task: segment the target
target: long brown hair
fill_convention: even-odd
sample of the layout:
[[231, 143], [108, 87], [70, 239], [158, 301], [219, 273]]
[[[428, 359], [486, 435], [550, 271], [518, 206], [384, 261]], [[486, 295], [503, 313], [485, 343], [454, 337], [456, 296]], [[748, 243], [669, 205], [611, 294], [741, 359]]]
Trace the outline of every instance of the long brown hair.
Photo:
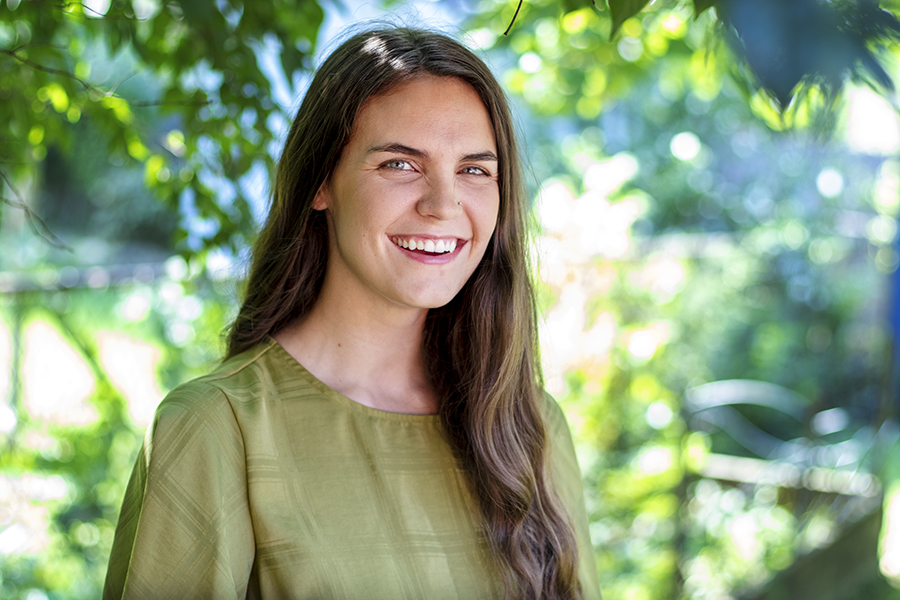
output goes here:
[[580, 598], [575, 539], [570, 521], [555, 491], [549, 473], [540, 371], [537, 358], [535, 306], [527, 261], [524, 195], [511, 118], [503, 92], [485, 64], [456, 41], [440, 34], [405, 27], [364, 32], [351, 37], [329, 56], [317, 72], [293, 122], [279, 165], [269, 217], [256, 243], [242, 307], [230, 331], [228, 357], [238, 354], [308, 313], [319, 296], [328, 258], [328, 230], [323, 212], [312, 209], [314, 195], [332, 173], [351, 134], [356, 117], [366, 101], [389, 90], [400, 83], [424, 75], [459, 78], [477, 91], [489, 114], [498, 151], [500, 206], [496, 230], [479, 265], [458, 295], [448, 305], [430, 310], [426, 319], [423, 345], [429, 377], [439, 400], [440, 415], [458, 457], [467, 472], [480, 507], [483, 526], [504, 581], [507, 598], [560, 599]]

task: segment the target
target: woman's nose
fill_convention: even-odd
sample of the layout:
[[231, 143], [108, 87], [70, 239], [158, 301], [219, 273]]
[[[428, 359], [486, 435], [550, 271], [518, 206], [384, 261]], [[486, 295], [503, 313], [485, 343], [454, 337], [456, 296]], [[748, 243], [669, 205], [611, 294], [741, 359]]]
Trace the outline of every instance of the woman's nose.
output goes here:
[[461, 200], [455, 179], [451, 177], [431, 178], [427, 187], [417, 204], [417, 210], [421, 215], [444, 219], [449, 219], [458, 215], [462, 209]]

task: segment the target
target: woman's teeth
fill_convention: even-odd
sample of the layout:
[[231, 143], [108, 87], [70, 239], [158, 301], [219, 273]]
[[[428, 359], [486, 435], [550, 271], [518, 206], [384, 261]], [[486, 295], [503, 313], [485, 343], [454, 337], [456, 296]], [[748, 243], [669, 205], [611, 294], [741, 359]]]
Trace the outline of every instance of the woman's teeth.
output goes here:
[[445, 240], [438, 240], [426, 239], [428, 240], [405, 239], [393, 236], [392, 241], [397, 245], [410, 250], [417, 250], [432, 253], [452, 253], [457, 247], [457, 239]]

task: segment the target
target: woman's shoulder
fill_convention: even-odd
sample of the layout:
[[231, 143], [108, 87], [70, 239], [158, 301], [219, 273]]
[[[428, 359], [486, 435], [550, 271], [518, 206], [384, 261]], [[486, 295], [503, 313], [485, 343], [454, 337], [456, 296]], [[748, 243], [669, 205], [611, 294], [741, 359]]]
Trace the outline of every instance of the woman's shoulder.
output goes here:
[[541, 394], [540, 403], [540, 407], [546, 423], [549, 436], [553, 439], [566, 438], [570, 438], [570, 433], [568, 424], [564, 413], [562, 409], [555, 399], [545, 391]]
[[230, 405], [244, 403], [265, 397], [268, 391], [273, 394], [285, 368], [272, 354], [272, 346], [277, 343], [270, 338], [262, 343], [221, 362], [208, 374], [188, 381], [173, 388], [161, 402], [157, 412], [174, 415], [186, 410], [195, 413], [214, 413], [220, 411]]
[[209, 373], [188, 383], [195, 383], [201, 386], [205, 384], [214, 387], [231, 387], [242, 385], [248, 380], [267, 378], [276, 372], [283, 371], [285, 367], [276, 355], [277, 342], [270, 337], [260, 343], [242, 352], [227, 358], [220, 363]]
[[242, 352], [227, 358], [217, 365], [206, 375], [193, 380], [187, 384], [206, 385], [222, 389], [237, 389], [251, 387], [255, 384], [275, 385], [286, 379], [292, 379], [304, 370], [285, 352], [273, 338], [268, 337], [260, 343]]
[[560, 485], [567, 488], [570, 496], [575, 499], [581, 498], [581, 491], [580, 472], [576, 456], [573, 437], [563, 410], [550, 394], [544, 392], [542, 406], [544, 414], [546, 431], [551, 461]]

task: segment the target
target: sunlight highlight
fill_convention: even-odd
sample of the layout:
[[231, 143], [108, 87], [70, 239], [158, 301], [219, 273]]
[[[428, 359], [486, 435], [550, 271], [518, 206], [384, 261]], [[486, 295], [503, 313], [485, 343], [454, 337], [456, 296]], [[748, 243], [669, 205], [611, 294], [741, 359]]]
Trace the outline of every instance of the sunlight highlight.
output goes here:
[[86, 361], [63, 337], [57, 330], [45, 321], [34, 321], [25, 328], [22, 374], [23, 388], [23, 404], [33, 418], [60, 425], [85, 426], [95, 422], [98, 417], [97, 410], [87, 401], [95, 389], [95, 379]]
[[121, 391], [127, 402], [129, 414], [134, 423], [142, 429], [150, 424], [156, 407], [164, 395], [157, 382], [156, 369], [162, 352], [155, 346], [120, 333], [100, 332], [98, 338], [100, 360], [112, 384]]

